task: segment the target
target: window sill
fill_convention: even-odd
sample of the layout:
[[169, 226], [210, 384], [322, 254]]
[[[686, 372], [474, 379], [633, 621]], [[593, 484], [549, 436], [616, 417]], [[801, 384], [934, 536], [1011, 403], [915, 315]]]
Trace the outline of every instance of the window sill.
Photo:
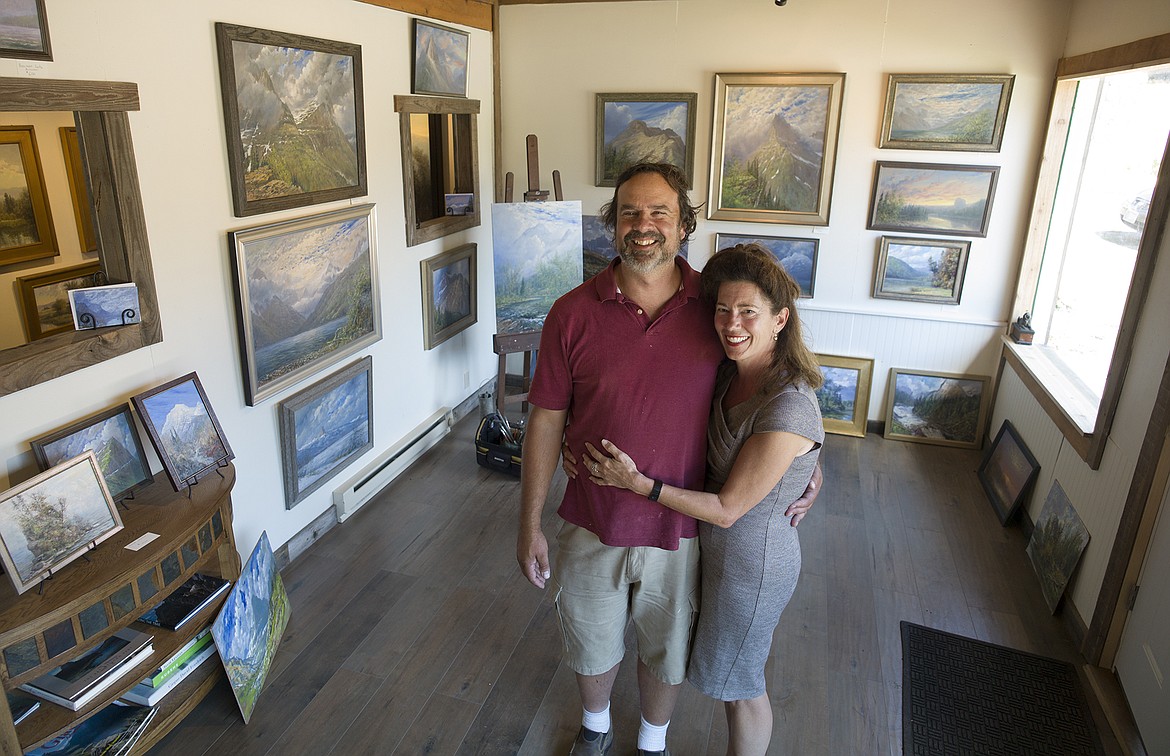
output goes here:
[[1096, 424], [1101, 400], [1060, 362], [1052, 357], [1043, 347], [1018, 345], [1006, 336], [1002, 336], [1004, 358], [1014, 369], [1041, 406], [1082, 458], [1088, 461], [1094, 438], [1093, 432]]

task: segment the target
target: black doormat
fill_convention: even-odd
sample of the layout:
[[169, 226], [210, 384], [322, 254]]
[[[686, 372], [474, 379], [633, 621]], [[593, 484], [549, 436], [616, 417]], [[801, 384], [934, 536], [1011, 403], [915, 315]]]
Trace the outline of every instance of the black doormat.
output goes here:
[[903, 756], [967, 755], [1098, 756], [1103, 754], [1075, 668], [1069, 663], [929, 628], [903, 621], [901, 627], [903, 657]]

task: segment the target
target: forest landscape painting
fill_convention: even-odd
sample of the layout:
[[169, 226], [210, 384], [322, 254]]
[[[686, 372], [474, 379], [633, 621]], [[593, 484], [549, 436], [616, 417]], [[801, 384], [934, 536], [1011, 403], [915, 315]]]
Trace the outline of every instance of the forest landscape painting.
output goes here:
[[229, 593], [224, 605], [212, 626], [212, 636], [245, 723], [249, 721], [290, 616], [290, 606], [283, 582], [275, 567], [275, 559], [266, 531], [263, 531], [238, 580]]
[[286, 508], [292, 508], [350, 463], [373, 446], [372, 417], [372, 357], [366, 356], [279, 404], [279, 412]]
[[955, 150], [997, 152], [1001, 143], [1014, 77], [1009, 75], [916, 75], [890, 74], [881, 144], [882, 148]]
[[102, 541], [122, 528], [122, 522], [103, 480], [93, 451], [86, 452], [42, 473], [0, 495], [0, 553], [5, 569], [19, 594], [35, 586], [46, 575], [80, 556], [93, 544]]
[[467, 93], [467, 71], [470, 35], [459, 30], [426, 22], [416, 18], [414, 24], [413, 94], [423, 94], [466, 97]]
[[597, 97], [597, 146], [595, 182], [597, 186], [614, 186], [617, 178], [627, 167], [642, 162], [666, 163], [683, 170], [689, 185], [693, 185], [694, 141], [697, 93], [659, 94], [619, 94], [599, 93]]
[[859, 437], [865, 436], [873, 369], [873, 359], [857, 358], [817, 354], [816, 357], [820, 367], [823, 383], [816, 393], [824, 427], [826, 432]]
[[492, 205], [492, 231], [498, 334], [539, 331], [554, 301], [582, 282], [582, 222], [580, 201], [499, 203]]
[[901, 238], [881, 237], [873, 297], [957, 305], [960, 301], [970, 245], [970, 241], [941, 241], [913, 238]]
[[876, 165], [868, 228], [876, 230], [907, 231], [982, 237], [986, 236], [999, 168], [995, 166], [963, 166], [879, 161]]
[[812, 239], [726, 234], [716, 234], [716, 251], [742, 244], [755, 243], [765, 248], [781, 265], [800, 287], [800, 297], [809, 299], [813, 296], [819, 240]]
[[991, 379], [986, 376], [915, 372], [894, 368], [890, 373], [885, 420], [885, 438], [968, 448], [979, 448], [981, 444], [989, 401], [986, 391]]
[[265, 30], [217, 23], [216, 29], [235, 213], [241, 216], [366, 194], [366, 178], [360, 46]]
[[1032, 565], [1039, 579], [1044, 597], [1051, 613], [1055, 613], [1065, 589], [1090, 538], [1090, 534], [1058, 481], [1054, 479], [1026, 550]]
[[301, 219], [231, 233], [241, 348], [247, 402], [251, 407], [284, 388], [378, 340], [381, 336], [373, 230], [373, 205], [367, 204]]
[[188, 486], [204, 474], [233, 458], [233, 454], [206, 397], [196, 373], [191, 373], [132, 397], [131, 399], [152, 443], [176, 491]]
[[140, 440], [133, 424], [128, 405], [123, 404], [80, 421], [64, 429], [29, 442], [42, 471], [90, 450], [94, 452], [100, 469], [112, 497], [117, 501], [132, 490], [153, 480]]

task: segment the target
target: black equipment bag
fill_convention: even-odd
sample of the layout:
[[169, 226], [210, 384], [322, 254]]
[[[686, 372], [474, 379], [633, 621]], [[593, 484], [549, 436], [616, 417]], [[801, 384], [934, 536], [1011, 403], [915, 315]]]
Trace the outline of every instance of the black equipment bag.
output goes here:
[[521, 472], [521, 454], [523, 438], [523, 430], [513, 428], [499, 412], [493, 412], [484, 416], [476, 432], [475, 441], [477, 463], [484, 467], [519, 477]]

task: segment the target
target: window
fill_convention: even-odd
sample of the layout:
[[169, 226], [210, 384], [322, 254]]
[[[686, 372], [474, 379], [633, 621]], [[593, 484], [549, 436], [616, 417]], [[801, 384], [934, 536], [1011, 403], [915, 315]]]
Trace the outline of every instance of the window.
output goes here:
[[1152, 50], [1142, 42], [1061, 61], [1014, 312], [1030, 312], [1035, 333], [1033, 347], [1008, 349], [1007, 356], [1073, 445], [1094, 470], [1098, 466], [1123, 381], [1135, 327], [1147, 294], [1148, 270], [1152, 268], [1161, 227], [1165, 222], [1164, 201], [1155, 202], [1155, 191], [1166, 192], [1164, 156], [1170, 131], [1170, 65], [1164, 50]]

